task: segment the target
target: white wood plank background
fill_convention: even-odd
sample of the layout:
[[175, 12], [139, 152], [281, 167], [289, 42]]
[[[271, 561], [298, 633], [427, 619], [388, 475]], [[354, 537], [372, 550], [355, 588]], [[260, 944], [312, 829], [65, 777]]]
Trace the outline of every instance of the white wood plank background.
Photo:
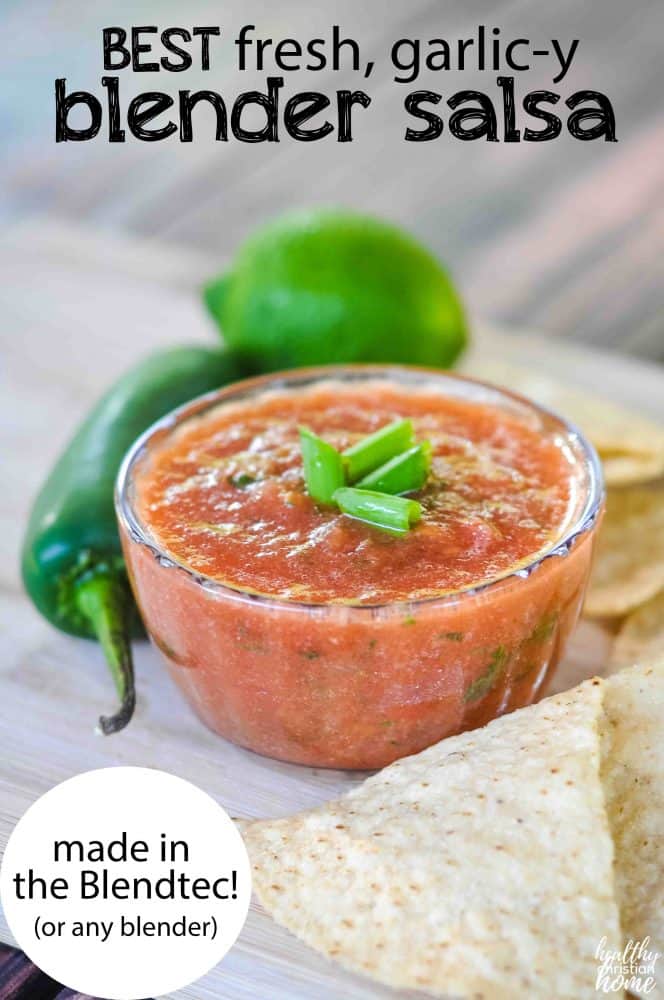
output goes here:
[[[5, 0], [0, 4], [2, 156], [0, 160], [0, 220], [50, 214], [103, 234], [125, 233], [135, 237], [173, 241], [215, 257], [227, 255], [242, 237], [274, 214], [303, 205], [341, 204], [387, 217], [407, 226], [450, 265], [466, 299], [479, 311], [506, 324], [542, 329], [555, 336], [664, 360], [664, 115], [662, 111], [664, 10], [661, 0], [472, 0], [279, 0], [194, 0], [94, 0]], [[210, 73], [119, 75], [123, 105], [141, 90], [211, 87], [231, 100], [240, 92], [264, 84], [266, 73], [235, 71], [232, 40], [242, 23], [252, 23], [263, 38], [328, 36], [332, 23], [360, 41], [365, 57], [376, 61], [375, 73], [366, 83], [345, 72], [300, 73], [286, 80], [289, 91], [313, 89], [329, 93], [346, 86], [365, 85], [374, 102], [359, 122], [354, 143], [283, 141], [271, 147], [215, 142], [207, 114], [196, 119], [196, 142], [184, 145], [178, 142], [108, 144], [102, 133], [93, 142], [54, 144], [53, 80], [65, 76], [69, 86], [101, 93], [101, 29], [105, 24], [221, 25], [222, 38]], [[526, 36], [540, 41], [581, 39], [578, 52], [566, 79], [552, 86], [549, 63], [516, 78], [519, 101], [527, 91], [546, 86], [565, 97], [588, 86], [609, 94], [615, 109], [619, 142], [576, 142], [565, 132], [554, 142], [509, 144], [456, 142], [446, 133], [434, 143], [404, 143], [404, 94], [419, 87], [449, 95], [468, 87], [496, 95], [495, 72], [424, 73], [416, 85], [395, 84], [389, 57], [392, 42], [400, 38], [471, 38], [480, 24], [500, 27], [502, 40]]]
[[[215, 337], [197, 298], [197, 284], [219, 263], [208, 255], [116, 237], [101, 239], [68, 224], [28, 224], [6, 234], [0, 242], [0, 339], [2, 348], [0, 445], [3, 473], [0, 500], [0, 846], [4, 844], [16, 820], [40, 793], [84, 769], [130, 763], [163, 768], [199, 784], [236, 816], [275, 816], [319, 803], [351, 787], [361, 776], [282, 765], [241, 750], [209, 734], [191, 715], [163, 671], [155, 653], [144, 644], [136, 649], [139, 701], [135, 723], [120, 736], [106, 740], [93, 736], [92, 727], [100, 710], [113, 706], [112, 689], [97, 646], [60, 635], [39, 618], [21, 591], [18, 575], [18, 549], [28, 507], [45, 471], [88, 406], [113, 377], [146, 352], [167, 343]], [[172, 1000], [328, 1000], [403, 997], [338, 969], [293, 939], [254, 908], [245, 930], [226, 960], [200, 982], [173, 995]], [[535, 367], [664, 419], [664, 372], [659, 368], [534, 337], [500, 334], [477, 325], [475, 351]], [[608, 637], [597, 625], [582, 624], [557, 681], [563, 687], [602, 666]], [[0, 939], [11, 941], [7, 926], [0, 922]]]

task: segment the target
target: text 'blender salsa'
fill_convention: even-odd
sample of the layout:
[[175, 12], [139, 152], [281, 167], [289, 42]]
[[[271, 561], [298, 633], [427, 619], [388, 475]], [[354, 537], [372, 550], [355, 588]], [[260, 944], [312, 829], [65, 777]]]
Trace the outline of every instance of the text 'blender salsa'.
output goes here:
[[[242, 590], [305, 603], [377, 604], [433, 597], [486, 582], [527, 563], [561, 537], [568, 524], [574, 496], [575, 469], [561, 443], [517, 415], [486, 402], [469, 401], [426, 390], [407, 390], [387, 381], [352, 385], [328, 382], [296, 392], [270, 392], [252, 400], [214, 409], [185, 427], [155, 454], [148, 473], [138, 482], [139, 514], [158, 544], [177, 561], [200, 574]], [[424, 488], [413, 495], [423, 507], [421, 522], [398, 538], [315, 502], [306, 494], [298, 430], [304, 424], [342, 451], [372, 431], [400, 418], [411, 418], [417, 440], [426, 439], [432, 444], [432, 470]]]

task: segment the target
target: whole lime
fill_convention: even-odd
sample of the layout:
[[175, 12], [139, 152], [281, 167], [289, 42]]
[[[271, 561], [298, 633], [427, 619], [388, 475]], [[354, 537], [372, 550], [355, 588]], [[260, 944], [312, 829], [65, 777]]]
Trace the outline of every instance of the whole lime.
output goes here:
[[448, 276], [434, 256], [412, 238], [394, 226], [349, 212], [321, 210], [286, 216], [256, 233], [241, 247], [229, 272], [209, 283], [204, 290], [205, 301], [228, 343], [258, 372], [321, 364], [358, 362], [407, 363], [438, 367], [450, 366], [466, 344], [467, 330], [462, 304]]

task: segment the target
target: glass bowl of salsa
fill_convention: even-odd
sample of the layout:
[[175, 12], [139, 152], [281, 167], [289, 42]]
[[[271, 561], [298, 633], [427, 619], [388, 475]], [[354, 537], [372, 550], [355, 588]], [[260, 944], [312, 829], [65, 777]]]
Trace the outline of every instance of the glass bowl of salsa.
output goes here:
[[[518, 395], [450, 373], [408, 367], [354, 366], [301, 370], [243, 381], [190, 403], [157, 423], [133, 445], [118, 476], [116, 503], [127, 567], [146, 627], [177, 685], [203, 722], [221, 736], [267, 756], [308, 765], [352, 769], [376, 768], [533, 701], [544, 691], [581, 611], [603, 499], [602, 471], [593, 448], [573, 425]], [[340, 450], [398, 418], [411, 418], [417, 436], [432, 444], [431, 474], [420, 492], [421, 520], [400, 537], [314, 502], [306, 491], [297, 429], [304, 424]]]

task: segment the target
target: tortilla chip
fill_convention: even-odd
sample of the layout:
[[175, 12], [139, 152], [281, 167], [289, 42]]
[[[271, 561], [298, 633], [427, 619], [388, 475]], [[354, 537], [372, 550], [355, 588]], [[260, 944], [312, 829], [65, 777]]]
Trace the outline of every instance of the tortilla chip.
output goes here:
[[649, 482], [657, 479], [663, 474], [661, 456], [657, 453], [618, 452], [611, 448], [602, 449], [601, 445], [595, 445], [602, 463], [606, 483], [610, 486], [625, 486]]
[[616, 616], [624, 614], [644, 603], [664, 588], [664, 486], [658, 488], [636, 487], [609, 491], [606, 512], [600, 531], [595, 561], [584, 611], [589, 616]]
[[652, 998], [664, 996], [664, 739], [662, 733], [664, 714], [664, 663], [653, 667], [642, 667], [621, 672], [607, 680], [604, 700], [606, 717], [609, 724], [606, 728], [602, 771], [608, 812], [615, 846], [616, 892], [625, 940], [643, 943], [649, 938], [648, 951], [660, 953], [653, 968], [657, 989], [641, 993]]
[[633, 612], [623, 623], [614, 641], [610, 661], [611, 668], [616, 671], [624, 667], [646, 663], [664, 662], [664, 590]]
[[436, 996], [548, 999], [595, 996], [596, 950], [605, 935], [608, 947], [620, 949], [621, 940], [613, 887], [612, 846], [599, 774], [601, 687], [597, 680], [500, 719], [480, 730], [456, 736], [388, 767], [339, 801], [287, 819], [249, 824], [243, 832], [253, 865], [255, 894], [273, 917], [313, 947], [346, 966], [393, 987], [424, 989]]
[[655, 480], [664, 474], [664, 427], [611, 402], [563, 385], [544, 375], [502, 362], [475, 358], [464, 368], [467, 374], [500, 384], [522, 394], [559, 413], [579, 426], [593, 444], [602, 460], [606, 482], [612, 486], [628, 485]]

